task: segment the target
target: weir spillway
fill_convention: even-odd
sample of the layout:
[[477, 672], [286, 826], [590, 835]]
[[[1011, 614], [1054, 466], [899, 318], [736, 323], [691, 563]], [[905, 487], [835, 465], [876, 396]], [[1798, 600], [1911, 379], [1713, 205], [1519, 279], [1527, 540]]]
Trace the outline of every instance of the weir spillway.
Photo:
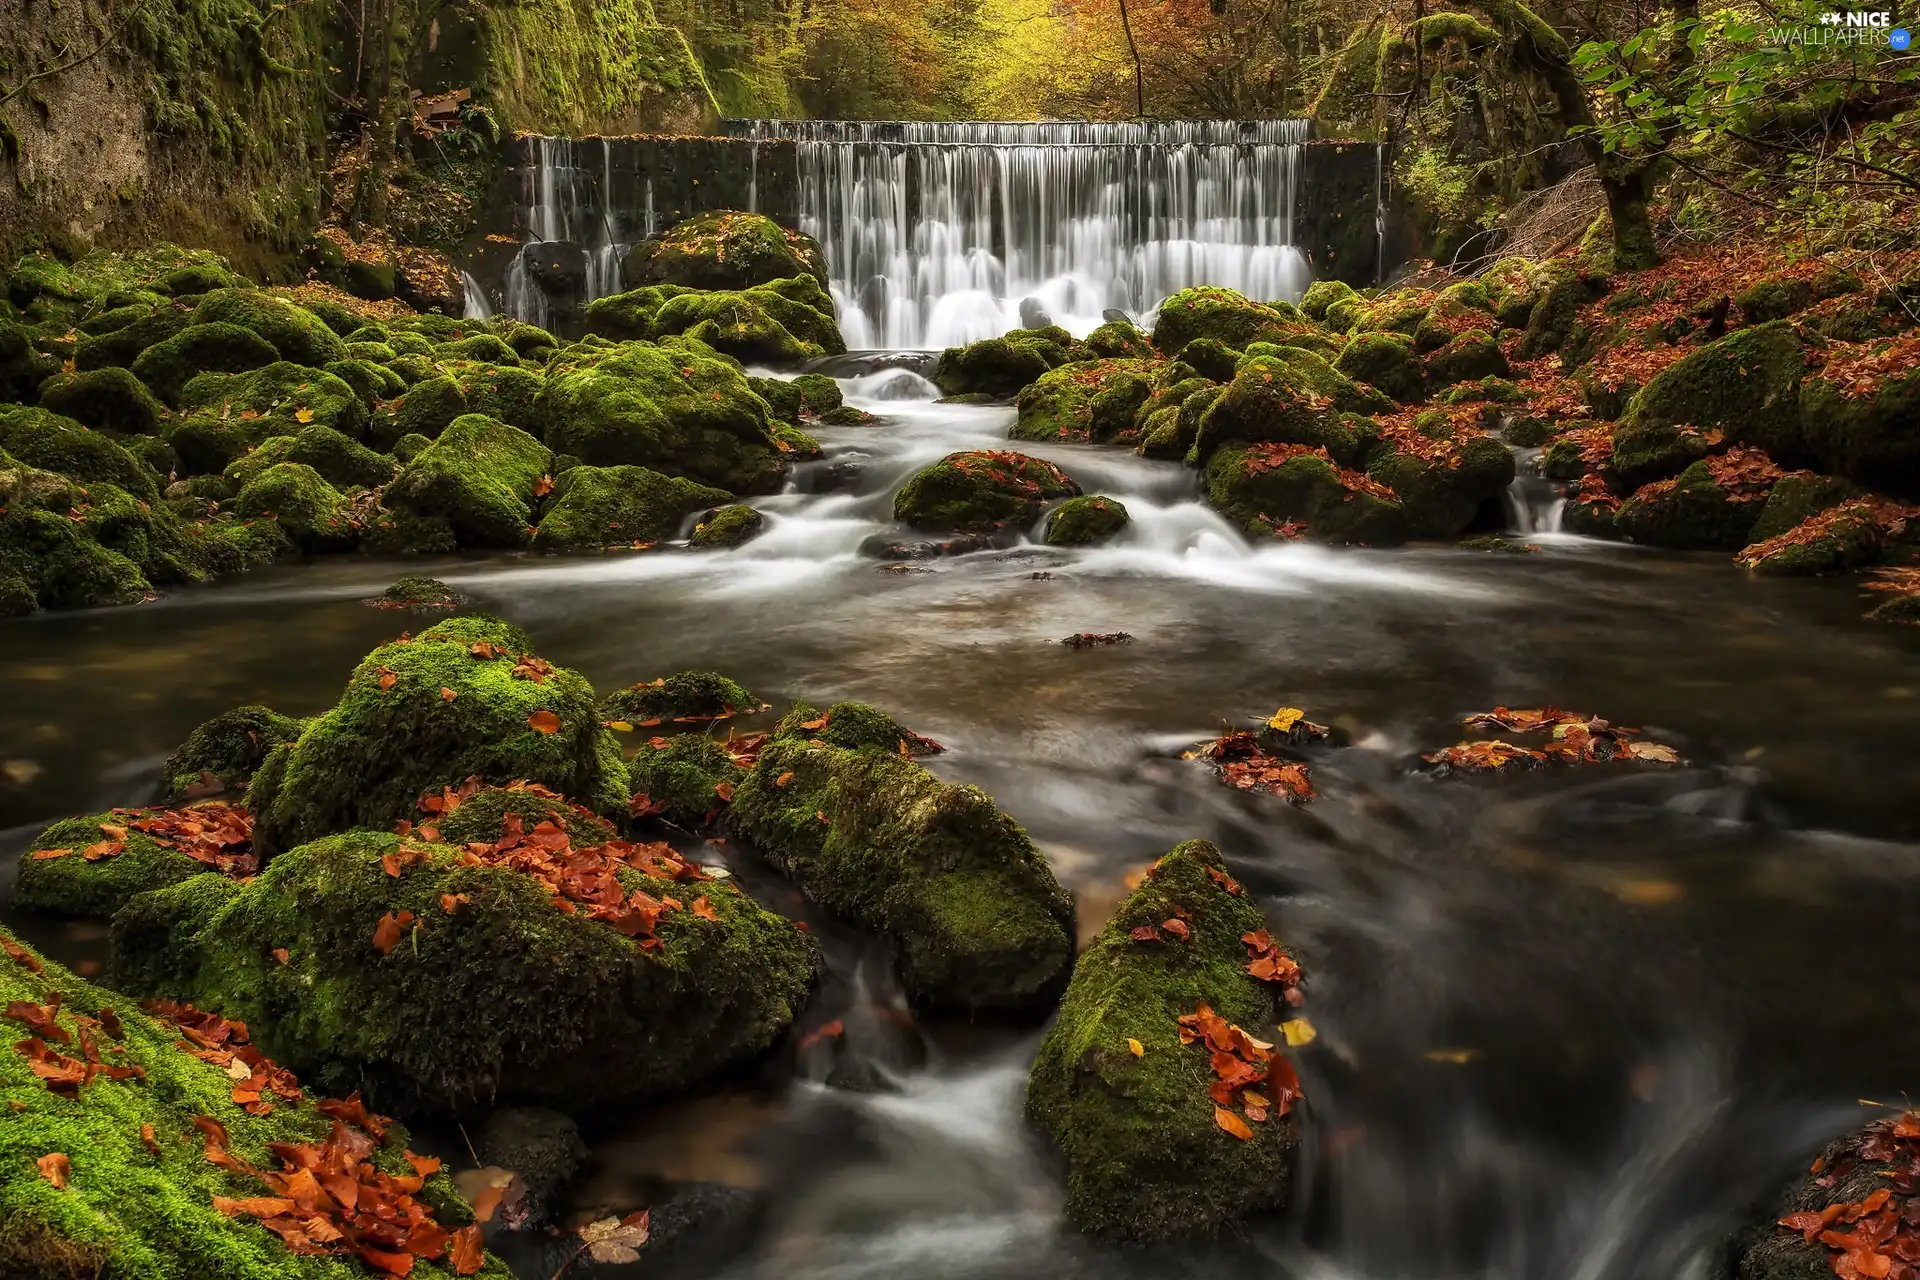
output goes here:
[[564, 332], [588, 302], [619, 290], [627, 248], [692, 213], [728, 207], [760, 212], [821, 241], [844, 336], [851, 348], [938, 348], [994, 335], [1045, 319], [1085, 334], [1113, 307], [1140, 318], [1181, 287], [1218, 284], [1259, 299], [1296, 299], [1313, 278], [1336, 275], [1355, 284], [1373, 283], [1388, 260], [1382, 234], [1386, 164], [1375, 144], [1314, 141], [1307, 121], [943, 122], [732, 121], [724, 138], [517, 138], [492, 202], [490, 236], [465, 267], [483, 293], [471, 302]]

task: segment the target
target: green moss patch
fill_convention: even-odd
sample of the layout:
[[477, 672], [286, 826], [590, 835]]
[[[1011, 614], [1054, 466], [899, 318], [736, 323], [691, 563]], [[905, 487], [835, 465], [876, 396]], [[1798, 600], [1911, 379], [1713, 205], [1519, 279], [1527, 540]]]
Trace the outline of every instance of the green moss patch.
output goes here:
[[893, 517], [915, 528], [933, 531], [986, 533], [1013, 525], [1029, 524], [1037, 518], [1049, 500], [1079, 495], [1079, 487], [1065, 472], [1050, 462], [1015, 452], [994, 450], [953, 453], [915, 474], [894, 496]]

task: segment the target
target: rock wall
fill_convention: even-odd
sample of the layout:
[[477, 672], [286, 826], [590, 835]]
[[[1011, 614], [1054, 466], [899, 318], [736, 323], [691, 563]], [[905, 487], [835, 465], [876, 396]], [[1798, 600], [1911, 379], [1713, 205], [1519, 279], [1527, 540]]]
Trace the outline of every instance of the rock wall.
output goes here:
[[[0, 260], [41, 245], [72, 251], [135, 244], [157, 238], [222, 249], [256, 272], [281, 267], [318, 217], [325, 164], [324, 96], [326, 65], [322, 8], [233, 0], [151, 0], [135, 9], [88, 0], [0, 0], [0, 176]], [[106, 50], [53, 75], [40, 75], [102, 45]]]

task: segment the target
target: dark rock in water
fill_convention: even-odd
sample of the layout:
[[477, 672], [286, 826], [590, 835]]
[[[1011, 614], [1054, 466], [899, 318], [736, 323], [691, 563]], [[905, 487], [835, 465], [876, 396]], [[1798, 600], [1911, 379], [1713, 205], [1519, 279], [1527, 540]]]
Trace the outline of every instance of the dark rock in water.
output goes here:
[[380, 596], [367, 599], [363, 603], [371, 607], [394, 610], [407, 610], [424, 613], [454, 609], [466, 603], [467, 598], [438, 580], [423, 576], [407, 575], [399, 578]]
[[485, 1164], [507, 1169], [517, 1175], [526, 1189], [523, 1202], [527, 1226], [540, 1226], [552, 1220], [556, 1200], [587, 1159], [588, 1151], [573, 1120], [559, 1112], [539, 1107], [512, 1107], [493, 1112], [486, 1123], [477, 1153]]
[[969, 392], [939, 398], [934, 403], [946, 405], [988, 405], [1002, 403], [1002, 398], [987, 393]]
[[1132, 317], [1124, 310], [1117, 308], [1107, 308], [1102, 313], [1103, 322], [1133, 324]]
[[698, 1182], [675, 1184], [667, 1196], [650, 1207], [650, 1237], [645, 1252], [650, 1274], [657, 1275], [666, 1267], [689, 1275], [716, 1267], [749, 1243], [767, 1202], [765, 1192], [716, 1183]]
[[569, 241], [529, 243], [522, 251], [522, 262], [541, 290], [552, 296], [566, 298], [576, 297], [585, 290], [587, 259], [582, 245]]
[[1048, 327], [1053, 323], [1043, 304], [1037, 298], [1029, 297], [1021, 300], [1018, 308], [1022, 327], [1026, 329], [1040, 329]]
[[923, 560], [1012, 546], [1017, 539], [1003, 534], [964, 534], [937, 541], [896, 537], [880, 534], [871, 535], [861, 543], [859, 550], [862, 555], [889, 561]]
[[857, 487], [865, 473], [865, 468], [859, 461], [841, 460], [826, 464], [797, 468], [794, 474], [794, 486], [801, 493], [824, 493], [849, 491]]

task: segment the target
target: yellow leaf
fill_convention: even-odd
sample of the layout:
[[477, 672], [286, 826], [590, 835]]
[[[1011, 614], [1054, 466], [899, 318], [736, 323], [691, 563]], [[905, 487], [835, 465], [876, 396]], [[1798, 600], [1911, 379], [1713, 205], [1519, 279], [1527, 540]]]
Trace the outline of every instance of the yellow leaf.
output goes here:
[[1484, 1056], [1480, 1050], [1468, 1048], [1431, 1049], [1424, 1054], [1425, 1059], [1432, 1062], [1463, 1065], [1480, 1060]]
[[314, 418], [314, 411], [310, 408], [299, 408], [294, 415], [296, 420], [302, 424], [311, 423]]
[[630, 722], [616, 720], [614, 721], [605, 722], [603, 727], [618, 732], [629, 733], [633, 731], [633, 726]]
[[1312, 1042], [1317, 1036], [1317, 1031], [1308, 1019], [1302, 1017], [1289, 1020], [1278, 1025], [1288, 1047], [1299, 1047]]
[[1144, 1054], [1144, 1048], [1141, 1042], [1137, 1039], [1129, 1038], [1127, 1042], [1131, 1053], [1136, 1057], [1142, 1057]]
[[1271, 729], [1282, 732], [1290, 730], [1295, 723], [1303, 719], [1305, 713], [1300, 708], [1279, 708], [1267, 721], [1267, 726]]

